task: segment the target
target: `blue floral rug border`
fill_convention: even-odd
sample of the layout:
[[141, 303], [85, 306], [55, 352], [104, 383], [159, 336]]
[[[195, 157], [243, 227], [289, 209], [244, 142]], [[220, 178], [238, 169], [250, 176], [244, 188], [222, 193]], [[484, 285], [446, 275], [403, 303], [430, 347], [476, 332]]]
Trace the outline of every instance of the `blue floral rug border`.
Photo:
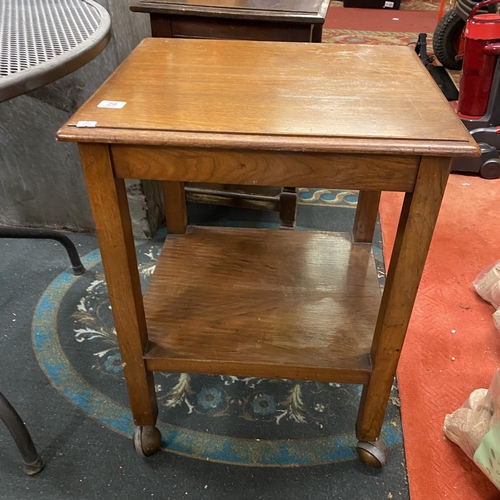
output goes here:
[[338, 190], [314, 188], [298, 188], [298, 203], [306, 205], [313, 205], [326, 206], [340, 208], [356, 208], [358, 197], [358, 191], [352, 190]]

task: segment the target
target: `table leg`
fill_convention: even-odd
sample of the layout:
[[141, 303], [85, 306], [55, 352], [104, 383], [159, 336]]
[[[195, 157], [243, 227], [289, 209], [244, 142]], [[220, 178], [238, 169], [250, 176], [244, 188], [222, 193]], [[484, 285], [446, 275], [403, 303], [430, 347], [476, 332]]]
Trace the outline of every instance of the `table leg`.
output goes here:
[[379, 204], [381, 193], [378, 191], [359, 191], [358, 200], [353, 230], [353, 238], [355, 242], [372, 242], [378, 211]]
[[169, 15], [150, 13], [151, 32], [153, 37], [166, 37], [168, 38], [172, 37], [171, 21]]
[[357, 436], [360, 441], [374, 441], [379, 438], [401, 350], [428, 252], [450, 169], [451, 162], [449, 158], [428, 157], [421, 159], [419, 171], [413, 193], [407, 193], [405, 197], [378, 318], [371, 350], [372, 370], [370, 381], [363, 389], [357, 420]]
[[294, 229], [296, 224], [296, 219], [298, 203], [298, 190], [293, 187], [284, 187], [280, 195], [279, 202], [280, 206], [279, 210], [280, 214], [280, 220], [281, 222], [280, 229]]
[[311, 38], [311, 42], [316, 43], [321, 43], [322, 41], [322, 37], [323, 25], [321, 24], [314, 24], [312, 29]]
[[167, 230], [168, 234], [184, 234], [187, 226], [186, 200], [185, 195], [184, 183], [180, 182], [166, 181], [162, 181], [163, 191], [163, 195], [166, 219]]
[[147, 341], [147, 331], [134, 243], [124, 180], [114, 178], [110, 155], [109, 146], [102, 144], [79, 144], [79, 148], [98, 239], [117, 335], [134, 422], [141, 426], [154, 426], [157, 418], [157, 403], [152, 373], [146, 370], [143, 354]]

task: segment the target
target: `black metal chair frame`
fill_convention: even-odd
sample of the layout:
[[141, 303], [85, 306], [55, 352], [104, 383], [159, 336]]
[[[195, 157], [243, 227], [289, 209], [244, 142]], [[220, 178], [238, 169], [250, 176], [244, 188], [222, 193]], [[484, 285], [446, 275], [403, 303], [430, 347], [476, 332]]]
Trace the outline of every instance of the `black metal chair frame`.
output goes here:
[[11, 434], [24, 461], [24, 471], [29, 475], [33, 475], [41, 471], [44, 466], [43, 460], [37, 451], [35, 447], [29, 432], [19, 415], [3, 394], [0, 392], [0, 420], [2, 420]]

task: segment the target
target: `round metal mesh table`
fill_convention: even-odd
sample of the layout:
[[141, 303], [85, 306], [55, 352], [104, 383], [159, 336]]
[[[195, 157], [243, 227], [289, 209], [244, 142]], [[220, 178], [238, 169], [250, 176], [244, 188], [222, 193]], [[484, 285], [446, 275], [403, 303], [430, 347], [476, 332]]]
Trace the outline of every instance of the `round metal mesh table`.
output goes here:
[[0, 5], [0, 101], [12, 98], [51, 82], [79, 68], [91, 60], [103, 50], [110, 38], [110, 17], [105, 9], [92, 0], [1, 0]]
[[[97, 56], [108, 43], [110, 35], [110, 17], [106, 10], [91, 0], [0, 0], [0, 102], [28, 92], [53, 81], [79, 68]], [[43, 461], [36, 450], [28, 430], [20, 417], [4, 396], [0, 392], [0, 420], [4, 422], [11, 433], [24, 460], [26, 474], [35, 474], [43, 468]], [[26, 229], [22, 228], [5, 228], [0, 237], [54, 238], [60, 241], [64, 237], [81, 267], [79, 273], [84, 271], [75, 248], [69, 239], [52, 231]]]

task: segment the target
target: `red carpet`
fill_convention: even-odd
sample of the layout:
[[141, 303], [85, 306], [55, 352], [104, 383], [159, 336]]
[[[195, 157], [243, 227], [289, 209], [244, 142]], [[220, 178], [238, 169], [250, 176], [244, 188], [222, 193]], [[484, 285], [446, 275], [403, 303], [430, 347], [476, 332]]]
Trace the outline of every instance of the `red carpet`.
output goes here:
[[[460, 407], [474, 389], [489, 386], [492, 377], [500, 362], [500, 336], [492, 323], [493, 308], [479, 299], [471, 289], [471, 283], [482, 268], [500, 259], [500, 180], [484, 180], [480, 178], [452, 174], [448, 186], [431, 247], [398, 370], [404, 437], [412, 500], [491, 500], [500, 498], [500, 493], [485, 477], [457, 446], [445, 439], [442, 428], [445, 415]], [[385, 255], [388, 263], [392, 248], [402, 197], [399, 193], [383, 193], [380, 211]]]
[[390, 32], [411, 32], [432, 34], [437, 24], [437, 11], [411, 11], [375, 9], [361, 9], [337, 7], [331, 7], [328, 11], [324, 26], [325, 29], [335, 29], [365, 31]]

